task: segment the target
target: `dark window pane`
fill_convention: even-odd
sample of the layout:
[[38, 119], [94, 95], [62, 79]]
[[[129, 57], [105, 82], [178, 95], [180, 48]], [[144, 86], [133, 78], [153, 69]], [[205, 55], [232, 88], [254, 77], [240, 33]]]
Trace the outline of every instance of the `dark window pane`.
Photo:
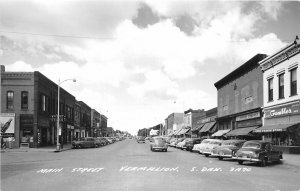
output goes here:
[[13, 109], [14, 107], [14, 92], [12, 91], [8, 91], [7, 94], [7, 109]]
[[284, 74], [282, 74], [278, 76], [279, 80], [279, 99], [285, 98], [284, 97]]
[[24, 109], [28, 109], [28, 92], [26, 91], [22, 91], [21, 96], [21, 108]]
[[269, 79], [268, 82], [268, 101], [273, 101], [273, 78], [271, 79]]
[[292, 70], [291, 71], [291, 86], [290, 84], [291, 88], [291, 96], [296, 95], [297, 93], [297, 68], [296, 68]]

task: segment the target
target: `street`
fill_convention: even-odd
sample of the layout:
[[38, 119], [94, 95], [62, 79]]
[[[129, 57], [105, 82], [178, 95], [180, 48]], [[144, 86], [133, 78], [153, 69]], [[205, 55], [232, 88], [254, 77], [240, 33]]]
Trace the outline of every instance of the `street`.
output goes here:
[[58, 190], [64, 190], [69, 191], [78, 190], [232, 190], [290, 190], [300, 190], [300, 167], [287, 164], [284, 160], [280, 163], [275, 164], [271, 164], [266, 167], [260, 167], [254, 164], [246, 163], [243, 165], [238, 165], [236, 161], [228, 160], [220, 161], [215, 158], [207, 158], [201, 155], [169, 147], [167, 152], [150, 152], [149, 143], [138, 143], [133, 139], [129, 139], [99, 148], [81, 149], [73, 149], [58, 153], [50, 152], [13, 152], [1, 153], [1, 191], [17, 191], [22, 190], [27, 191]]

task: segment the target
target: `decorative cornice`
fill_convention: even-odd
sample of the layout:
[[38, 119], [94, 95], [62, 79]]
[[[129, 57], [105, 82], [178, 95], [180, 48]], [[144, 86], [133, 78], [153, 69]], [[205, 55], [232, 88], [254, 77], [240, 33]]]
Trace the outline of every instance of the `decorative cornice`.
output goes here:
[[272, 56], [268, 57], [260, 63], [262, 71], [265, 71], [272, 67], [279, 64], [284, 61], [289, 59], [294, 56], [300, 53], [300, 44], [296, 44], [294, 43], [290, 45]]

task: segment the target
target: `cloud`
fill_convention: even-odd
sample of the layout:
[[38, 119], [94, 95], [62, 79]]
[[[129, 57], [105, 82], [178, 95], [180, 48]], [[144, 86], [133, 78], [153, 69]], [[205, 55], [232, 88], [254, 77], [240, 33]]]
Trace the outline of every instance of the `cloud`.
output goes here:
[[261, 1], [260, 3], [262, 7], [262, 11], [266, 13], [269, 17], [275, 20], [277, 20], [279, 14], [283, 7], [283, 2], [277, 1]]

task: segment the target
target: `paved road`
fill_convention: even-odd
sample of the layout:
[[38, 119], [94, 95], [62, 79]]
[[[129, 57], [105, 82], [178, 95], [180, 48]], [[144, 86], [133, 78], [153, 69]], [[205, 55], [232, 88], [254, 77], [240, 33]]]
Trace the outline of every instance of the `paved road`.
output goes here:
[[26, 191], [59, 190], [73, 191], [90, 190], [189, 190], [257, 190], [268, 190], [272, 191], [279, 190], [300, 190], [300, 167], [282, 163], [276, 164], [261, 168], [252, 164], [239, 165], [234, 161], [220, 161], [214, 158], [207, 158], [198, 154], [180, 150], [173, 148], [169, 148], [168, 152], [151, 152], [148, 143], [143, 144], [139, 144], [132, 140], [125, 140], [120, 142], [100, 148], [82, 149], [74, 149], [58, 153], [50, 152], [13, 152], [1, 153], [1, 190], [18, 191], [22, 190]]

